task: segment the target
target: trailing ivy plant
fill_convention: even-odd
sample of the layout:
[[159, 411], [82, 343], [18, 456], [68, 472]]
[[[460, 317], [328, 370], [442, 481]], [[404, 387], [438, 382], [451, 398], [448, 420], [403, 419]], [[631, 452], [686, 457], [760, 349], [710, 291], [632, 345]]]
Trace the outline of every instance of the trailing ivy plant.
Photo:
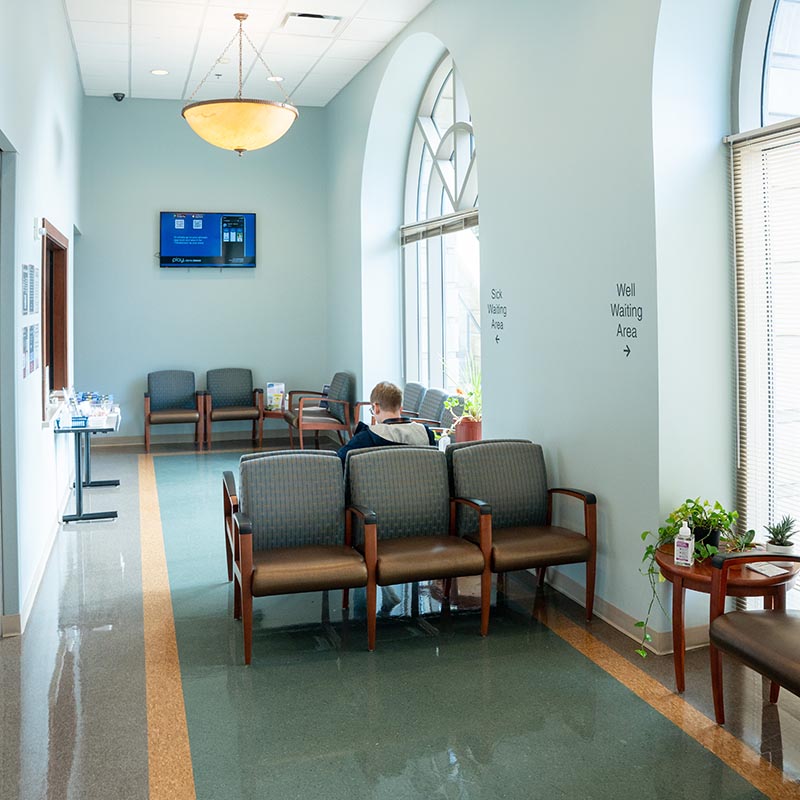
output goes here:
[[[651, 588], [651, 596], [644, 619], [636, 622], [634, 626], [641, 628], [642, 634], [640, 645], [636, 651], [643, 659], [648, 655], [644, 645], [653, 640], [648, 631], [649, 620], [656, 604], [666, 616], [670, 616], [661, 601], [657, 588], [659, 584], [665, 581], [655, 560], [656, 552], [663, 545], [673, 542], [685, 521], [692, 530], [719, 530], [721, 534], [727, 537], [732, 536], [732, 528], [738, 518], [738, 512], [734, 511], [728, 512], [718, 501], [713, 504], [696, 498], [687, 500], [671, 512], [656, 533], [645, 531], [641, 534], [641, 538], [646, 544], [640, 572], [647, 577]], [[718, 552], [717, 547], [703, 543], [696, 543], [694, 553], [695, 560], [702, 560]]]

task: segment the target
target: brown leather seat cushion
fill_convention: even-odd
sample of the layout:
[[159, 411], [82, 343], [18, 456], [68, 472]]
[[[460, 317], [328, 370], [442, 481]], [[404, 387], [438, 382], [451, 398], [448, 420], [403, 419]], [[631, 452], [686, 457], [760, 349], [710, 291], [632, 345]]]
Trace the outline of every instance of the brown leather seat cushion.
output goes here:
[[771, 680], [775, 681], [792, 693], [800, 695], [800, 611], [769, 611], [755, 610], [743, 612], [730, 612], [717, 617], [710, 625], [710, 640], [721, 650], [732, 655]]
[[[500, 573], [542, 566], [554, 566], [562, 564], [585, 562], [591, 557], [591, 545], [584, 535], [556, 526], [519, 526], [492, 530], [492, 571]], [[467, 537], [477, 542], [478, 538], [476, 534]]]
[[[304, 409], [303, 414], [303, 422], [304, 426], [308, 424], [315, 425], [318, 423], [326, 423], [341, 426], [343, 423], [331, 414], [328, 410], [312, 408], [313, 409]], [[283, 416], [285, 421], [294, 427], [298, 427], [299, 421], [299, 414], [294, 411], [286, 411]]]
[[254, 571], [252, 581], [252, 595], [264, 596], [342, 588], [354, 588], [366, 586], [367, 580], [367, 570], [362, 555], [348, 546], [311, 545], [300, 547], [254, 552]]
[[480, 549], [473, 543], [456, 536], [421, 536], [382, 540], [378, 540], [377, 571], [377, 583], [381, 585], [391, 585], [409, 581], [481, 574], [484, 567], [484, 560]]
[[212, 408], [211, 419], [215, 421], [250, 419], [259, 419], [259, 412], [258, 408], [251, 406], [230, 406], [226, 407]]
[[195, 423], [200, 419], [200, 415], [198, 411], [189, 409], [168, 409], [150, 412], [150, 424], [185, 423]]

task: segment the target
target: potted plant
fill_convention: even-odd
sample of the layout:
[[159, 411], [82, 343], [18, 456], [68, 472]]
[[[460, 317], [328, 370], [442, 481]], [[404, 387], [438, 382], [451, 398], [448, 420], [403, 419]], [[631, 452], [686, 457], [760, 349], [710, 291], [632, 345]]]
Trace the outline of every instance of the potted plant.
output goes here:
[[480, 440], [482, 436], [482, 404], [481, 371], [479, 364], [471, 355], [465, 363], [462, 385], [456, 389], [456, 394], [445, 401], [445, 407], [452, 412], [455, 420], [451, 429], [456, 442]]
[[778, 522], [764, 527], [769, 536], [766, 545], [767, 551], [786, 555], [793, 553], [793, 547], [792, 538], [795, 532], [795, 521], [790, 515], [786, 515]]
[[[664, 545], [673, 542], [685, 521], [695, 534], [695, 560], [702, 560], [718, 552], [720, 537], [724, 535], [728, 539], [734, 536], [733, 527], [738, 517], [738, 511], [728, 511], [717, 501], [712, 504], [705, 500], [701, 502], [699, 497], [695, 499], [688, 499], [669, 514], [664, 523], [656, 533], [645, 531], [641, 534], [642, 541], [647, 542], [640, 570], [648, 579], [651, 587], [651, 595], [645, 618], [636, 622], [635, 626], [642, 629], [641, 645], [636, 651], [641, 657], [646, 657], [645, 644], [653, 639], [648, 632], [648, 623], [655, 604], [659, 606], [667, 617], [668, 613], [662, 604], [657, 589], [658, 584], [664, 581], [655, 559], [656, 551]], [[748, 543], [752, 541], [752, 535]]]

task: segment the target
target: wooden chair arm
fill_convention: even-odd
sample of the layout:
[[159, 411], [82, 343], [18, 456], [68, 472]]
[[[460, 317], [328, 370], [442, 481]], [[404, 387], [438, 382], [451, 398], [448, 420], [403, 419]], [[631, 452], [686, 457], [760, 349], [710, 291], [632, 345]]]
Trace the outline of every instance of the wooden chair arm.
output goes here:
[[552, 525], [552, 501], [553, 495], [558, 494], [569, 496], [581, 500], [584, 506], [584, 535], [591, 542], [593, 550], [596, 549], [597, 526], [596, 515], [596, 497], [593, 493], [582, 490], [571, 488], [550, 488], [548, 492], [546, 521], [548, 525]]

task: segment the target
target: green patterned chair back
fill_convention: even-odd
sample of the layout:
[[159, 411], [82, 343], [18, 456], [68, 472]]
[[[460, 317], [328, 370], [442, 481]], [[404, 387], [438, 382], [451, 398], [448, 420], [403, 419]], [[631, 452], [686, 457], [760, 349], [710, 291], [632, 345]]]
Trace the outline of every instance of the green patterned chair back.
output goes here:
[[407, 412], [416, 414], [418, 413], [423, 399], [426, 392], [426, 388], [422, 383], [411, 382], [405, 384], [403, 395], [403, 410]]
[[252, 373], [250, 369], [236, 368], [224, 368], [220, 369], [209, 370], [206, 375], [206, 388], [212, 398], [212, 406], [216, 408], [236, 406], [253, 406], [253, 388]]
[[419, 413], [419, 417], [423, 419], [441, 420], [444, 412], [444, 403], [448, 396], [448, 393], [442, 389], [428, 389], [421, 403]]
[[149, 373], [147, 377], [148, 391], [150, 398], [150, 411], [158, 411], [172, 409], [195, 409], [197, 404], [195, 393], [195, 376], [193, 372], [182, 370], [166, 370]]
[[[516, 526], [545, 524], [547, 511], [547, 480], [542, 447], [527, 440], [485, 440], [449, 445], [446, 455], [451, 479], [451, 490], [454, 496], [484, 500], [491, 505], [493, 528], [499, 529]], [[457, 518], [458, 529], [461, 534], [477, 530], [477, 515], [460, 509]]]
[[344, 545], [344, 489], [341, 462], [334, 451], [321, 452], [273, 451], [273, 452], [243, 456], [239, 468], [239, 507], [251, 520], [253, 527], [253, 550], [258, 551], [315, 544]]
[[378, 538], [385, 539], [427, 535], [442, 535], [449, 530], [449, 499], [447, 470], [445, 454], [434, 448], [400, 446], [361, 449], [352, 451], [347, 457], [345, 475], [349, 502], [368, 508], [377, 514]]
[[[352, 411], [354, 403], [354, 382], [352, 376], [345, 372], [338, 372], [333, 376], [327, 398], [349, 402]], [[345, 422], [344, 407], [339, 403], [330, 403], [327, 410], [337, 419], [343, 423]]]

